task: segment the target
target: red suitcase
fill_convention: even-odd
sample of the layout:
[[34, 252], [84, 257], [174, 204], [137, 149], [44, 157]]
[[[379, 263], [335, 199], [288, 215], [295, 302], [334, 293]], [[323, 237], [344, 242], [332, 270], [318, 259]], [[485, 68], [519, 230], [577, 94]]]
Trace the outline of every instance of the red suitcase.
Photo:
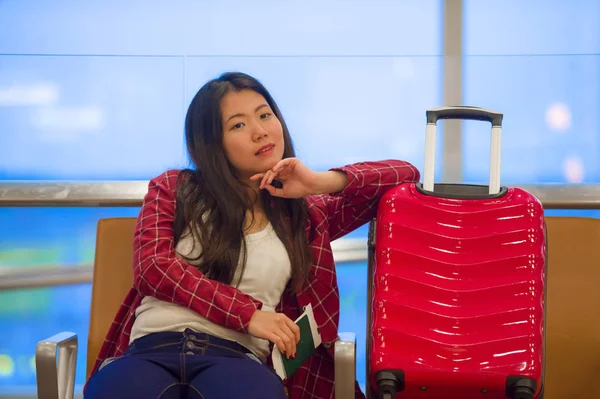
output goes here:
[[[367, 375], [374, 394], [380, 398], [493, 399], [532, 399], [542, 397], [544, 375], [547, 242], [542, 204], [533, 196], [522, 189], [500, 187], [500, 149], [502, 114], [474, 107], [445, 107], [427, 111], [426, 154], [423, 183], [403, 184], [390, 191], [380, 200], [377, 218], [371, 225], [370, 250], [370, 307], [368, 351], [370, 356]], [[463, 119], [489, 121], [492, 125], [490, 186], [456, 184], [433, 184], [436, 124], [439, 119]]]

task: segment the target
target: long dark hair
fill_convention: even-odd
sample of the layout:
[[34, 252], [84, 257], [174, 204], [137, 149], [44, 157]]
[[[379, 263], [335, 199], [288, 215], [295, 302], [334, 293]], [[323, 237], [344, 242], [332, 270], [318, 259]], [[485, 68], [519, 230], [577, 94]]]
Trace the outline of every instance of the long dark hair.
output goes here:
[[[236, 177], [236, 171], [226, 157], [223, 145], [223, 130], [220, 102], [228, 92], [250, 89], [263, 96], [282, 125], [284, 140], [283, 158], [296, 157], [289, 132], [278, 107], [266, 88], [256, 79], [243, 73], [229, 72], [207, 83], [197, 92], [188, 109], [185, 121], [185, 135], [188, 154], [195, 168], [182, 170], [179, 179], [174, 227], [176, 243], [188, 227], [195, 240], [200, 243], [201, 254], [192, 260], [200, 261], [197, 266], [207, 277], [228, 284], [232, 283], [241, 255], [242, 275], [247, 257], [243, 232], [246, 211], [254, 209], [252, 199], [248, 197], [248, 186]], [[278, 237], [286, 247], [291, 264], [291, 290], [298, 291], [307, 278], [312, 263], [305, 231], [307, 212], [305, 199], [288, 199], [271, 196], [266, 190], [261, 190], [259, 200]]]

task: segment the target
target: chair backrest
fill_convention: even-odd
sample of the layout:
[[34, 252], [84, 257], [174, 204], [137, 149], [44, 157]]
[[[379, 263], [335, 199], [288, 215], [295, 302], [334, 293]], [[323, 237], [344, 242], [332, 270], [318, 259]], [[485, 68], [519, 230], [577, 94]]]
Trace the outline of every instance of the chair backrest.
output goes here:
[[[600, 370], [600, 219], [572, 217], [546, 217], [549, 242], [547, 321], [546, 345], [547, 349], [546, 366], [546, 386], [544, 399], [555, 399], [600, 398], [600, 384], [596, 383]], [[136, 218], [109, 218], [98, 222], [87, 355], [87, 377], [92, 370], [98, 353], [121, 302], [132, 286], [133, 236], [136, 222]]]
[[94, 269], [93, 273], [92, 294], [87, 353], [87, 379], [93, 369], [97, 356], [112, 322], [124, 298], [132, 287], [133, 281], [133, 236], [136, 222], [136, 218], [110, 218], [98, 220], [97, 230]]
[[597, 380], [600, 375], [600, 219], [566, 217], [546, 217], [549, 241], [548, 284], [547, 290], [546, 375], [545, 382], [546, 386], [544, 399], [557, 399], [600, 398], [600, 385]]

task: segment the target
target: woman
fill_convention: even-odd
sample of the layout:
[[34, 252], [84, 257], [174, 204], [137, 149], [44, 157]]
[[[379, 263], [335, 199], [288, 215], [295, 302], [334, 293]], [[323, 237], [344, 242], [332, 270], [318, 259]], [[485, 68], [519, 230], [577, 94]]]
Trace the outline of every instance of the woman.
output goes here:
[[[185, 123], [187, 149], [194, 166], [192, 170], [168, 171], [151, 180], [138, 219], [134, 240], [134, 285], [125, 299], [110, 329], [85, 392], [85, 398], [286, 398], [333, 398], [333, 344], [337, 339], [339, 315], [339, 296], [330, 242], [363, 225], [375, 216], [378, 199], [389, 189], [403, 182], [418, 181], [419, 173], [411, 164], [399, 161], [360, 163], [324, 172], [313, 172], [295, 157], [290, 135], [278, 108], [268, 91], [256, 79], [241, 73], [227, 73], [201, 87], [189, 106]], [[312, 305], [323, 343], [296, 373], [283, 384], [268, 363], [273, 344], [286, 356], [293, 357], [299, 337], [298, 327], [293, 323], [307, 304]], [[356, 398], [364, 397], [357, 384]]]

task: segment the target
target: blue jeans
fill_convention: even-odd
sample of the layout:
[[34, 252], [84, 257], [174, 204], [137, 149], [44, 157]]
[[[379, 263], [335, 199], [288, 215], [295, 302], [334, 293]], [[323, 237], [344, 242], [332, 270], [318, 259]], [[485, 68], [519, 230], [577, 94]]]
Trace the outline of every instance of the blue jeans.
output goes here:
[[188, 329], [182, 333], [172, 332], [165, 332], [150, 334], [134, 341], [121, 357], [107, 359], [92, 376], [89, 381], [84, 395], [84, 399], [118, 399], [123, 398], [156, 399], [227, 399], [232, 398], [259, 399], [285, 399], [286, 395], [282, 381], [271, 368], [265, 365], [246, 348], [236, 343], [209, 335], [195, 332]]

